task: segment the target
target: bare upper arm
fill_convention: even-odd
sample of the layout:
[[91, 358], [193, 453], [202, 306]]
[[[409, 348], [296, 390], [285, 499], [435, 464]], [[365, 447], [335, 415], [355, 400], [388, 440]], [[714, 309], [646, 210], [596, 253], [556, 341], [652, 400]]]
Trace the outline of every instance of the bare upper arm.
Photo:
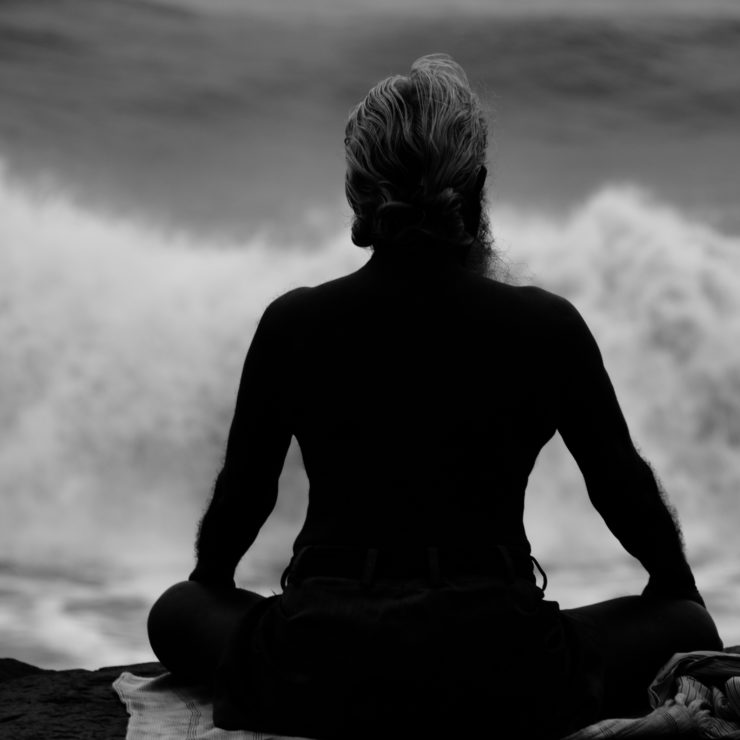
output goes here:
[[[290, 363], [288, 334], [290, 322], [290, 311], [285, 308], [292, 291], [271, 302], [261, 316], [246, 355], [239, 384], [234, 414], [229, 432], [224, 467], [226, 477], [239, 483], [233, 487], [241, 489], [250, 484], [272, 484], [279, 478], [292, 434], [286, 410], [286, 399], [290, 375]], [[253, 490], [266, 490], [273, 487], [255, 486]]]
[[557, 427], [566, 445], [581, 469], [592, 497], [598, 497], [606, 482], [614, 483], [616, 479], [623, 481], [644, 464], [635, 447], [597, 343], [587, 324], [575, 307], [564, 299], [560, 299], [558, 322], [555, 341], [560, 353], [560, 395]]

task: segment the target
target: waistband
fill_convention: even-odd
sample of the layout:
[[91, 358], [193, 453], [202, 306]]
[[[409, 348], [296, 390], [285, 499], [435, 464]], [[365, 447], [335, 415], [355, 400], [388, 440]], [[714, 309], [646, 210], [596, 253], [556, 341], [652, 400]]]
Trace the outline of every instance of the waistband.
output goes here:
[[495, 545], [483, 547], [449, 547], [437, 546], [398, 548], [358, 548], [334, 546], [305, 546], [295, 553], [281, 577], [281, 587], [285, 590], [286, 586], [312, 576], [325, 576], [357, 579], [367, 587], [376, 579], [404, 579], [428, 577], [432, 585], [439, 585], [442, 578], [471, 575], [502, 577], [510, 583], [519, 578], [536, 583], [533, 565], [537, 567], [543, 579], [541, 590], [546, 590], [547, 577], [537, 561], [526, 548], [507, 545]]

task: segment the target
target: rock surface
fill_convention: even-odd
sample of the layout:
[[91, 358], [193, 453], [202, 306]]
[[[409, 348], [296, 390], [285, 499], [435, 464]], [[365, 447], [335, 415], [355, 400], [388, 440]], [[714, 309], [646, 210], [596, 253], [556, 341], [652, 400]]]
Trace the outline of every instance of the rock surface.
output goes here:
[[44, 669], [12, 659], [0, 659], [0, 738], [11, 740], [42, 740], [67, 738], [71, 740], [98, 740], [105, 738], [124, 740], [129, 716], [111, 684], [124, 670], [138, 675], [157, 675], [165, 670], [158, 662], [108, 667], [93, 671], [79, 669], [58, 671]]

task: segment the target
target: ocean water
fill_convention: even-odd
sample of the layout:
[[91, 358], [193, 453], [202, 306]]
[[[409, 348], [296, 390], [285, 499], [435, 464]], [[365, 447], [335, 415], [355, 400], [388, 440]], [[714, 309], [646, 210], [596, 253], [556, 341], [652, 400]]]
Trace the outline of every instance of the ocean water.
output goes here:
[[[534, 282], [572, 299], [595, 332], [636, 443], [653, 465], [681, 518], [687, 549], [701, 589], [727, 643], [740, 642], [737, 524], [740, 471], [740, 178], [734, 165], [739, 151], [740, 23], [729, 14], [662, 13], [648, 18], [625, 15], [427, 15], [365, 18], [318, 14], [300, 23], [288, 13], [202, 12], [197, 4], [66, 0], [58, 3], [5, 2], [0, 10], [0, 377], [0, 653], [49, 667], [96, 666], [151, 659], [145, 636], [146, 611], [160, 591], [192, 569], [192, 542], [222, 456], [243, 357], [264, 305], [290, 287], [315, 284], [359, 267], [368, 257], [348, 240], [349, 211], [342, 201], [341, 136], [347, 111], [372, 83], [428, 51], [449, 50], [465, 65], [490, 111], [493, 134], [489, 209], [497, 244], [519, 282]], [[531, 479], [525, 520], [535, 554], [549, 574], [548, 596], [569, 606], [640, 590], [646, 575], [622, 551], [588, 503], [580, 473], [556, 439], [544, 449]], [[305, 511], [307, 483], [295, 444], [288, 454], [276, 510], [238, 570], [239, 583], [265, 593], [275, 588]]]

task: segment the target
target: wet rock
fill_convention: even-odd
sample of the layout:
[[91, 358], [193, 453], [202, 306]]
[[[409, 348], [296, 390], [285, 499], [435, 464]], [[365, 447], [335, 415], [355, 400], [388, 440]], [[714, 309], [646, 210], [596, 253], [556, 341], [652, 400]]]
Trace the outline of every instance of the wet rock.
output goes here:
[[93, 671], [80, 669], [68, 670], [46, 670], [17, 660], [0, 658], [0, 737], [15, 740], [47, 739], [96, 740], [103, 738], [125, 738], [128, 715], [111, 683], [125, 670], [138, 675], [156, 675], [166, 670], [158, 663], [144, 663], [108, 667]]

